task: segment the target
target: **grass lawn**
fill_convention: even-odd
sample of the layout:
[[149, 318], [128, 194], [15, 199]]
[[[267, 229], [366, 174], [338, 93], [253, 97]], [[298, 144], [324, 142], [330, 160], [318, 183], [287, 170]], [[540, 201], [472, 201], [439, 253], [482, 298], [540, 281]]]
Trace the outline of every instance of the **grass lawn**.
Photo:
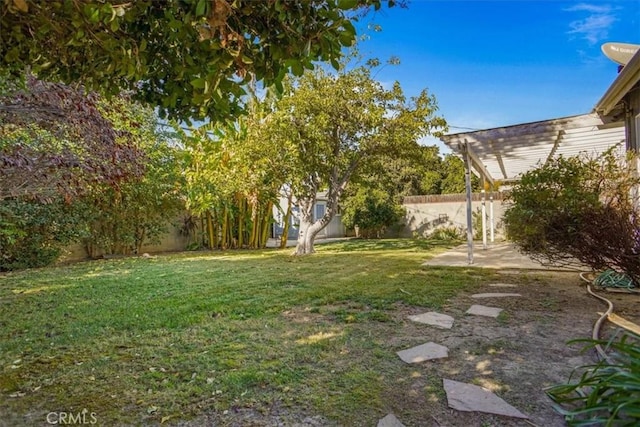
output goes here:
[[[20, 425], [45, 424], [45, 417], [51, 411], [77, 413], [85, 409], [95, 414], [98, 425], [168, 424], [193, 419], [204, 413], [232, 413], [239, 410], [269, 411], [276, 406], [292, 412], [321, 416], [342, 425], [373, 425], [387, 413], [384, 394], [412, 372], [394, 353], [400, 349], [388, 342], [402, 322], [392, 315], [400, 308], [440, 309], [456, 293], [491, 281], [491, 273], [475, 269], [423, 268], [420, 263], [447, 246], [443, 243], [407, 240], [349, 241], [318, 246], [314, 256], [292, 257], [289, 250], [184, 253], [157, 257], [104, 260], [0, 275], [0, 412], [4, 422]], [[442, 393], [439, 379], [434, 379], [434, 391]]]

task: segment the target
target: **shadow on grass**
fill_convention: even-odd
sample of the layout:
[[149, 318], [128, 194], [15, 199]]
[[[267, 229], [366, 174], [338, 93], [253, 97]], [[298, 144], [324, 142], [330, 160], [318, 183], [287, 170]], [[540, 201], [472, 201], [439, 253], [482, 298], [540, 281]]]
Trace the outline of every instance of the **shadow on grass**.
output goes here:
[[371, 251], [392, 250], [431, 250], [435, 248], [447, 248], [456, 246], [459, 242], [437, 240], [417, 239], [352, 239], [346, 241], [327, 243], [317, 246], [318, 251], [347, 252]]
[[418, 307], [433, 310], [444, 306], [451, 297], [488, 281], [493, 273], [464, 268], [422, 267], [423, 259], [456, 243], [442, 241], [387, 239], [336, 242], [319, 246], [316, 256], [292, 257], [289, 250], [274, 250], [185, 253], [146, 258], [107, 260], [0, 275], [0, 367], [0, 414], [17, 414], [7, 425], [41, 425], [47, 420], [33, 408], [86, 408], [99, 414], [101, 425], [159, 425], [174, 415], [176, 421], [196, 417], [205, 409], [222, 413], [235, 406], [269, 411], [274, 401], [320, 413], [338, 425], [372, 425], [384, 403], [384, 395], [398, 386], [394, 379], [408, 371], [396, 359], [389, 343], [397, 334], [397, 310]]

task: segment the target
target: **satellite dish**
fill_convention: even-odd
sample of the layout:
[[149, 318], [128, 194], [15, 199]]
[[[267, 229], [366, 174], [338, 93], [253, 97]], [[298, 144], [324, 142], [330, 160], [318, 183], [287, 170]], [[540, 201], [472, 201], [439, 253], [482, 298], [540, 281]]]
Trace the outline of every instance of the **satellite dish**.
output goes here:
[[636, 44], [610, 42], [602, 45], [601, 48], [604, 54], [610, 59], [618, 64], [623, 66], [627, 65], [627, 64], [640, 48], [640, 45]]

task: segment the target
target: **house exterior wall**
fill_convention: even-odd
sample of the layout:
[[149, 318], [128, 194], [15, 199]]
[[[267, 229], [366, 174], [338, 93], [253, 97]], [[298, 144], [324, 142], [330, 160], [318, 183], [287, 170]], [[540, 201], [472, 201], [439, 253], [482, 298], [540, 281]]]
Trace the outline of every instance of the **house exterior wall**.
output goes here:
[[346, 228], [342, 222], [340, 214], [336, 214], [332, 219], [328, 225], [318, 234], [317, 238], [323, 238], [346, 237]]
[[[341, 214], [337, 213], [332, 219], [328, 225], [318, 233], [317, 238], [327, 238], [342, 237], [346, 236], [347, 231], [341, 219]], [[274, 205], [274, 224], [272, 237], [279, 238], [283, 232], [284, 226], [284, 214], [287, 210], [288, 199], [282, 196], [279, 201], [279, 207]], [[290, 226], [287, 239], [294, 240], [298, 239], [299, 223], [299, 211], [295, 204], [295, 199], [293, 202], [292, 214], [290, 220]], [[314, 218], [323, 214], [326, 207], [326, 193], [321, 192], [316, 195], [317, 199], [313, 208]]]
[[627, 113], [625, 117], [627, 148], [628, 150], [632, 150], [636, 152], [640, 152], [640, 82], [625, 96], [625, 101], [627, 108]]

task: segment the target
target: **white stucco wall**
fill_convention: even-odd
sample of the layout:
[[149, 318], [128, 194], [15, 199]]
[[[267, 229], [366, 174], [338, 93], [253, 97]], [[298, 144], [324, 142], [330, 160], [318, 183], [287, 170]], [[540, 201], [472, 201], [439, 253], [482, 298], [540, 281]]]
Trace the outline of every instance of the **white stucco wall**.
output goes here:
[[[466, 230], [467, 225], [466, 212], [466, 201], [437, 201], [418, 203], [404, 203], [403, 205], [406, 210], [404, 224], [399, 233], [400, 237], [412, 237], [419, 236], [426, 237], [436, 229], [442, 227], [454, 227]], [[495, 234], [497, 238], [504, 236], [504, 232], [502, 219], [506, 206], [504, 202], [500, 200], [494, 200], [493, 203]], [[479, 215], [482, 205], [482, 201], [472, 201], [472, 208], [475, 215]], [[487, 234], [489, 229], [489, 217], [490, 203], [488, 196], [485, 204], [487, 219]]]

